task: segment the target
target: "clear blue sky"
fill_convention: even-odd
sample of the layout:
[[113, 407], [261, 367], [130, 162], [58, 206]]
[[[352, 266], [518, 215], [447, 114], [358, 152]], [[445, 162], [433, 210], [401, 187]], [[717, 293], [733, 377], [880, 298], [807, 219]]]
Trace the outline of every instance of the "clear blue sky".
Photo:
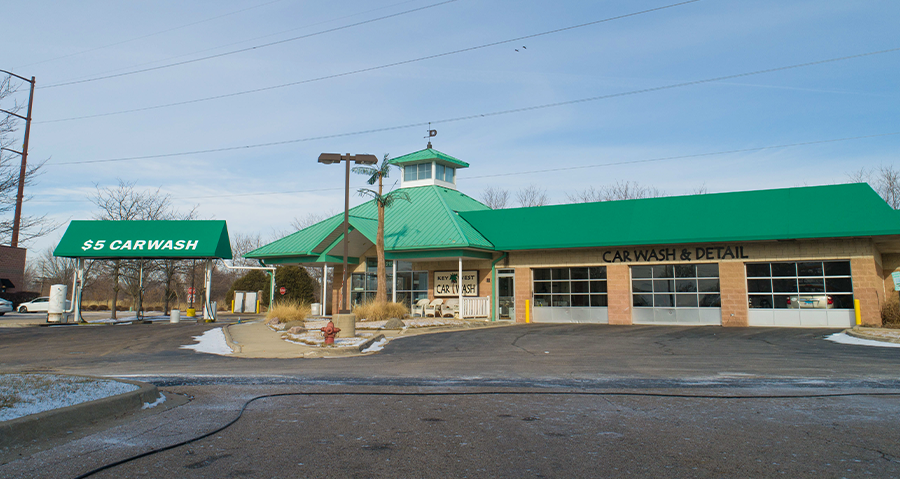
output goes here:
[[[635, 164], [640, 160], [900, 132], [900, 51], [732, 79], [528, 111], [448, 122], [443, 120], [653, 88], [900, 47], [900, 2], [706, 0], [557, 33], [446, 56], [256, 93], [153, 110], [68, 121], [53, 120], [155, 106], [351, 72], [540, 33], [672, 4], [673, 0], [589, 1], [458, 1], [449, 2], [412, 0], [305, 2], [286, 0], [155, 1], [151, 2], [29, 0], [4, 4], [4, 48], [0, 68], [38, 77], [30, 155], [33, 161], [49, 160], [25, 207], [27, 214], [48, 214], [57, 221], [92, 218], [94, 185], [111, 186], [119, 178], [170, 194], [182, 210], [197, 205], [201, 218], [227, 219], [231, 233], [272, 233], [307, 213], [343, 209], [342, 168], [315, 163], [321, 151], [402, 155], [425, 147], [426, 122], [439, 131], [433, 147], [472, 164], [458, 174], [458, 189], [476, 198], [490, 184], [513, 191], [533, 183], [545, 188], [553, 203], [565, 202], [565, 192], [629, 179], [673, 194], [686, 194], [704, 184], [713, 192], [846, 182], [849, 171], [896, 162], [900, 135]], [[49, 88], [55, 84], [169, 64], [342, 27], [414, 9], [421, 10], [262, 48], [153, 71]], [[264, 147], [117, 162], [77, 164], [64, 163], [223, 148], [343, 134], [412, 124], [417, 126]], [[617, 162], [621, 165], [506, 176], [483, 176]], [[56, 243], [63, 229], [31, 245], [38, 250]], [[772, 212], [784, 222], [805, 212]]]

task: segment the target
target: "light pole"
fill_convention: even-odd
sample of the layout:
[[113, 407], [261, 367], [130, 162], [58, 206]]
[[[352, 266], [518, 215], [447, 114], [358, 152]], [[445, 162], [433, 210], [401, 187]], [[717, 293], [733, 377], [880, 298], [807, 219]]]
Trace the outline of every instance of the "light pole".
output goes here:
[[25, 177], [32, 112], [33, 97], [35, 85], [35, 78], [33, 75], [30, 80], [26, 78], [5, 70], [0, 70], [0, 72], [10, 75], [30, 83], [30, 92], [26, 116], [24, 117], [13, 112], [0, 109], [4, 113], [15, 116], [26, 121], [24, 139], [22, 151], [20, 152], [7, 148], [2, 148], [20, 155], [22, 159], [21, 164], [16, 201], [15, 215], [10, 246], [17, 247], [21, 220], [21, 211], [23, 199]]
[[348, 261], [349, 233], [349, 194], [350, 162], [352, 161], [357, 164], [370, 165], [377, 163], [378, 159], [375, 155], [367, 154], [353, 155], [349, 154], [327, 153], [322, 153], [318, 158], [318, 162], [325, 164], [331, 164], [338, 163], [342, 161], [346, 162], [345, 189], [344, 231], [343, 263], [342, 296], [340, 314], [346, 314], [350, 313], [347, 295]]

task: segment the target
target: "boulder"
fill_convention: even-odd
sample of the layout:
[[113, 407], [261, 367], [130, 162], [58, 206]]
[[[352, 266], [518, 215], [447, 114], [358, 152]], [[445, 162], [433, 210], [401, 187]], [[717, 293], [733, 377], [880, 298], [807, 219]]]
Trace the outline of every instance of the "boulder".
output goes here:
[[390, 318], [384, 326], [384, 329], [402, 329], [406, 327], [404, 322], [398, 318]]

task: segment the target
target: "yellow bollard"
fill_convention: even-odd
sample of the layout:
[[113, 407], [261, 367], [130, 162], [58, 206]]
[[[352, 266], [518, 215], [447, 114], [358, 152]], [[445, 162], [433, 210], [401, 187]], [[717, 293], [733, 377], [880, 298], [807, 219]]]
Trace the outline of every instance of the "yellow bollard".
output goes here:
[[256, 308], [255, 313], [258, 314], [260, 313], [260, 305], [261, 303], [259, 299], [258, 299], [256, 303]]
[[231, 312], [234, 313], [234, 305], [235, 303], [233, 299], [231, 302]]
[[861, 325], [861, 320], [860, 303], [858, 299], [854, 299], [855, 320], [855, 324], [858, 326]]
[[530, 323], [530, 300], [526, 300], [525, 302], [526, 314], [526, 323]]

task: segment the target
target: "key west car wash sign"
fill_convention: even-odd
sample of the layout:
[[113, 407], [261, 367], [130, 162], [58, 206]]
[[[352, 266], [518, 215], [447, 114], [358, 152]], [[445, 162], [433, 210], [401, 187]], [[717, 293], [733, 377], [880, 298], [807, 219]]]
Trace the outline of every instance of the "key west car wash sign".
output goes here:
[[435, 278], [434, 285], [434, 297], [458, 297], [460, 284], [462, 286], [463, 296], [474, 297], [478, 296], [478, 271], [463, 271], [460, 279], [458, 271], [438, 271], [434, 273]]
[[213, 258], [232, 259], [232, 254], [225, 221], [72, 221], [53, 254], [58, 257], [105, 258]]

